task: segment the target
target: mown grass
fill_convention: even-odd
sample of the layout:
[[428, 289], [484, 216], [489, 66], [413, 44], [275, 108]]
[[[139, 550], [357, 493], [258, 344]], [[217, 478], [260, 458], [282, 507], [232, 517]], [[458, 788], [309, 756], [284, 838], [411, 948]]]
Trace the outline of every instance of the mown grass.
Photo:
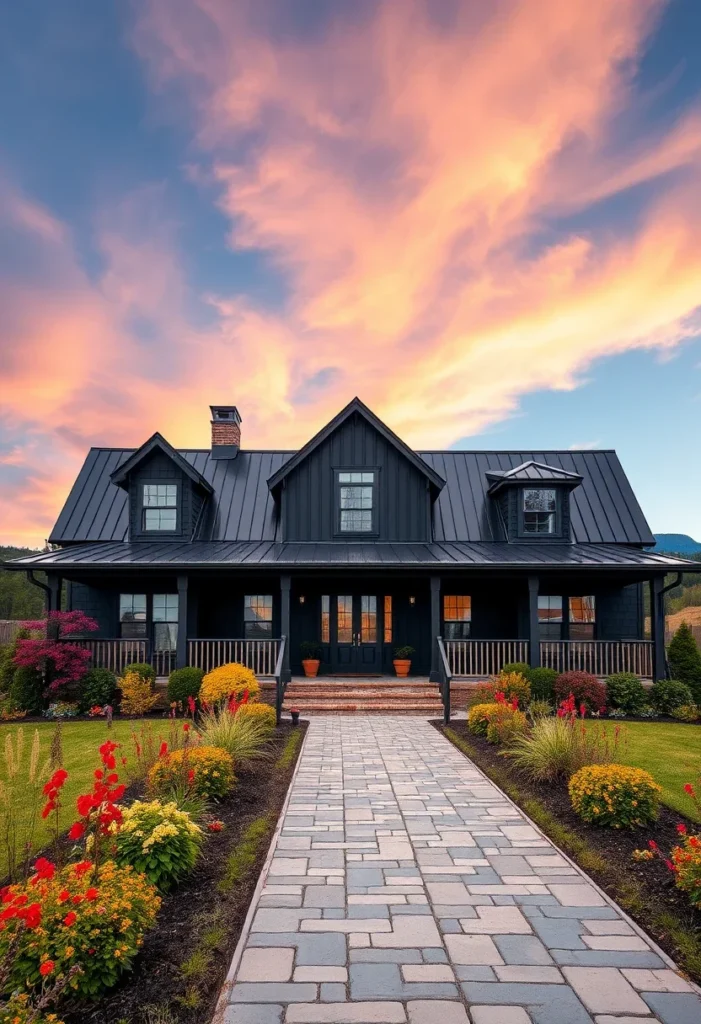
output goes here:
[[[115, 720], [110, 731], [103, 719], [93, 721], [63, 722], [61, 728], [62, 750], [62, 765], [68, 773], [68, 779], [61, 793], [60, 830], [67, 830], [76, 819], [76, 797], [93, 786], [93, 770], [99, 766], [98, 747], [108, 739], [121, 744], [118, 754], [127, 758], [126, 771], [118, 759], [118, 768], [124, 781], [129, 782], [129, 771], [137, 771], [131, 740], [131, 731], [140, 729], [143, 722]], [[21, 768], [15, 784], [16, 788], [13, 805], [17, 812], [20, 841], [25, 836], [32, 809], [27, 782], [27, 770], [35, 729], [40, 735], [39, 772], [47, 766], [55, 722], [22, 724], [8, 723], [0, 725], [0, 780], [7, 781], [7, 766], [5, 758], [5, 739], [10, 736], [15, 747], [18, 728], [23, 730], [24, 738], [24, 754]], [[40, 849], [50, 841], [52, 835], [53, 817], [47, 824], [39, 818], [33, 848]], [[168, 736], [168, 722], [150, 721], [157, 737], [161, 728], [165, 740]], [[7, 855], [0, 842], [0, 879], [7, 872]], [[48, 777], [45, 771], [42, 782]]]
[[[449, 740], [468, 757], [528, 815], [554, 843], [569, 855], [584, 870], [595, 875], [598, 881], [621, 906], [657, 937], [667, 936], [674, 949], [674, 956], [679, 966], [697, 978], [701, 976], [701, 937], [690, 930], [670, 913], [652, 906], [645, 889], [630, 872], [606, 859], [583, 837], [557, 818], [538, 798], [531, 795], [504, 769], [482, 762], [479, 751], [453, 729], [446, 727], [442, 731]], [[645, 726], [649, 723], [638, 723]]]

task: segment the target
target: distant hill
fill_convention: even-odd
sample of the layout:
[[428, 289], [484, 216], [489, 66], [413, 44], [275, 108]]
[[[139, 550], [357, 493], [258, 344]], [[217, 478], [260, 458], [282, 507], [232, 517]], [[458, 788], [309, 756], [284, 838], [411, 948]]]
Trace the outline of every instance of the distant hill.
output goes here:
[[701, 543], [694, 540], [689, 536], [684, 534], [665, 534], [655, 534], [656, 544], [656, 550], [665, 553], [676, 553], [686, 555], [701, 554]]

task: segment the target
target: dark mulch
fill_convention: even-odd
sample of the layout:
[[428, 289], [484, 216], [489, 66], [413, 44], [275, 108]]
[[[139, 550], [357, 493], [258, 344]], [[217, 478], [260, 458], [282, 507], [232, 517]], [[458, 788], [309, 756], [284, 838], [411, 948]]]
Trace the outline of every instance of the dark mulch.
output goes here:
[[[566, 783], [532, 783], [516, 772], [495, 746], [469, 732], [465, 722], [451, 722], [450, 728], [468, 744], [473, 762], [500, 785], [508, 779], [508, 795], [548, 833], [547, 823], [537, 820], [536, 808], [529, 801], [538, 801], [560, 825], [572, 832], [595, 856], [590, 859], [586, 854], [583, 869], [647, 931], [670, 956], [677, 960], [696, 981], [701, 981], [701, 912], [691, 907], [686, 894], [675, 886], [673, 875], [661, 860], [637, 862], [632, 859], [634, 849], [646, 849], [650, 839], [654, 840], [666, 856], [679, 839], [676, 826], [682, 823], [692, 832], [699, 831], [699, 825], [661, 804], [658, 820], [650, 826], [628, 830], [600, 828], [583, 822], [572, 810]], [[579, 864], [582, 851], [568, 847], [566, 837], [559, 833], [550, 837]], [[685, 950], [680, 947], [677, 929], [681, 927], [697, 948]], [[442, 731], [442, 723], [434, 723]]]
[[[243, 924], [295, 766], [296, 758], [282, 771], [274, 766], [293, 731], [303, 733], [308, 723], [302, 723], [295, 729], [285, 722], [274, 734], [272, 763], [250, 772], [237, 774], [237, 785], [231, 797], [213, 807], [213, 814], [226, 824], [222, 833], [208, 833], [203, 854], [193, 875], [164, 898], [154, 929], [148, 934], [132, 971], [99, 1002], [60, 1013], [66, 1024], [169, 1024], [209, 1024]], [[225, 874], [228, 859], [248, 826], [263, 815], [269, 816], [267, 834], [259, 849], [255, 862], [232, 890], [222, 893], [217, 885]], [[203, 931], [212, 924], [212, 915], [218, 911], [223, 928], [221, 939], [209, 951], [204, 978], [198, 978], [199, 1006], [184, 1005], [181, 1001], [191, 986], [180, 967], [191, 955]], [[156, 1007], [171, 1014], [156, 1015]]]

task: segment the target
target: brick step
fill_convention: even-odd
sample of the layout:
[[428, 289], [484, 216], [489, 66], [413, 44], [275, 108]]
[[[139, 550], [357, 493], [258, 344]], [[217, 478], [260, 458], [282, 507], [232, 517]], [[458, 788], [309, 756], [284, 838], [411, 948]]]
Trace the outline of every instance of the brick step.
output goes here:
[[381, 677], [369, 678], [350, 677], [318, 677], [314, 679], [303, 679], [294, 678], [287, 686], [304, 689], [322, 686], [332, 688], [337, 687], [341, 689], [350, 687], [355, 688], [380, 688], [385, 689], [413, 687], [424, 688], [433, 688], [437, 684], [429, 682], [427, 679], [418, 677], [392, 678]]
[[440, 716], [443, 712], [443, 705], [439, 702], [416, 704], [409, 703], [373, 702], [338, 702], [326, 701], [328, 702], [290, 703], [284, 702], [282, 711], [289, 712], [292, 707], [296, 708], [304, 716], [311, 713], [326, 714], [346, 713], [351, 714], [410, 714]]
[[351, 699], [356, 700], [372, 699], [378, 695], [391, 700], [411, 699], [416, 700], [435, 700], [438, 696], [438, 688], [433, 688], [425, 690], [400, 690], [386, 691], [382, 688], [363, 690], [350, 689], [343, 691], [333, 690], [320, 688], [312, 692], [304, 690], [299, 690], [288, 686], [286, 693], [286, 698], [302, 701], [323, 698], [329, 698], [339, 700]]

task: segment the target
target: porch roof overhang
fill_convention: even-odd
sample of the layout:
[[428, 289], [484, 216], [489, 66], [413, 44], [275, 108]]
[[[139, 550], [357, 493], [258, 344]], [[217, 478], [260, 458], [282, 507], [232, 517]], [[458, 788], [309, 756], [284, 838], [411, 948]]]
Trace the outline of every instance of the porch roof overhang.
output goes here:
[[6, 562], [3, 567], [13, 570], [37, 569], [58, 572], [101, 569], [177, 569], [277, 568], [334, 569], [391, 568], [458, 569], [546, 571], [557, 570], [599, 570], [662, 573], [678, 571], [701, 572], [701, 563], [625, 545], [607, 544], [568, 544], [436, 542], [430, 543], [350, 543], [204, 542], [143, 541], [139, 542], [105, 542], [75, 545]]

